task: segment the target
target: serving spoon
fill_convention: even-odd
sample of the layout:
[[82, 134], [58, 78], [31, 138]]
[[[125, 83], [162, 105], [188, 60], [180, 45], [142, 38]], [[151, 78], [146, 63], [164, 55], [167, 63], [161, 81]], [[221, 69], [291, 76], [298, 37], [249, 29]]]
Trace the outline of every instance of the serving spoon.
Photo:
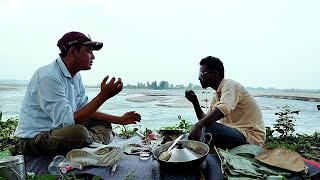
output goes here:
[[158, 158], [159, 159], [163, 161], [168, 161], [170, 159], [171, 155], [171, 151], [173, 148], [178, 142], [179, 141], [181, 140], [184, 135], [180, 135], [179, 137], [175, 139], [175, 140], [169, 148], [165, 151], [160, 154]]

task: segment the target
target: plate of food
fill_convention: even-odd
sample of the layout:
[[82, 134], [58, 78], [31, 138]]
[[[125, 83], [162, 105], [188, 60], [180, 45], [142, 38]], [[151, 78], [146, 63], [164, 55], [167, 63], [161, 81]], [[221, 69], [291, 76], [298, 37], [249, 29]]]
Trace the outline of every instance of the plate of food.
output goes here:
[[138, 155], [142, 153], [144, 153], [151, 152], [151, 148], [149, 146], [141, 144], [129, 143], [130, 144], [125, 144], [122, 148], [123, 152], [127, 154]]

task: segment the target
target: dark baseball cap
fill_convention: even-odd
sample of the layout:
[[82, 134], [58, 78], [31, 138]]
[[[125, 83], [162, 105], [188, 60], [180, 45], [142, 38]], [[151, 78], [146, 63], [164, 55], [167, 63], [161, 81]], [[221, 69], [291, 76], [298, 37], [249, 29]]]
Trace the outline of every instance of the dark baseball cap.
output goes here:
[[65, 51], [74, 45], [88, 45], [92, 46], [93, 50], [99, 50], [103, 47], [103, 43], [102, 42], [92, 41], [90, 37], [91, 36], [87, 36], [80, 32], [72, 31], [63, 35], [61, 39], [58, 41], [57, 45], [61, 51], [61, 52]]

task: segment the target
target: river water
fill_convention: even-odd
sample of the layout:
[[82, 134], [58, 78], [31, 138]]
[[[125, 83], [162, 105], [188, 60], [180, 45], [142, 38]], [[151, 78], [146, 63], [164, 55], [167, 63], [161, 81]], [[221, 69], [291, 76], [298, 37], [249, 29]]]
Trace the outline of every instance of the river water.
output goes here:
[[[116, 115], [121, 115], [128, 111], [132, 111], [133, 110], [141, 114], [142, 120], [137, 126], [141, 128], [158, 129], [161, 127], [174, 125], [179, 122], [177, 118], [180, 115], [184, 119], [192, 123], [196, 122], [197, 118], [191, 105], [184, 97], [184, 90], [180, 89], [176, 90], [153, 90], [131, 89], [124, 89], [121, 93], [105, 102], [101, 107], [100, 110], [104, 112]], [[278, 117], [275, 113], [281, 111], [276, 107], [281, 107], [288, 105], [291, 110], [299, 111], [299, 115], [293, 115], [296, 119], [295, 133], [302, 133], [311, 134], [320, 130], [320, 111], [317, 110], [316, 106], [320, 102], [314, 102], [294, 100], [270, 98], [256, 97], [256, 99], [262, 110], [263, 116], [266, 126], [272, 127]], [[3, 113], [2, 120], [12, 117], [18, 116], [22, 100], [26, 89], [25, 85], [12, 88], [9, 87], [0, 89], [0, 109]], [[205, 99], [211, 100], [212, 95], [212, 91], [205, 92], [202, 90], [197, 90], [196, 93], [201, 103], [204, 107], [203, 110], [206, 111]], [[86, 88], [89, 99], [92, 99], [99, 92], [99, 88]]]

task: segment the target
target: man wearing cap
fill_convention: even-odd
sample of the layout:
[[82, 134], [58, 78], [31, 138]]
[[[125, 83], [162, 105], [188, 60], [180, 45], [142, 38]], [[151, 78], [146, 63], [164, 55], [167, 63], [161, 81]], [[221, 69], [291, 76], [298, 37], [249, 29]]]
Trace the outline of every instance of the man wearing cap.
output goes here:
[[82, 70], [90, 70], [95, 57], [92, 51], [94, 50], [98, 51], [102, 48], [103, 43], [93, 41], [82, 33], [73, 31], [67, 33], [58, 41], [57, 45], [61, 52], [59, 57], [51, 63], [38, 69], [32, 77], [27, 87], [26, 93], [23, 100], [18, 125], [15, 132], [15, 136], [20, 138], [20, 143], [23, 153], [32, 155], [47, 154], [65, 154], [73, 149], [83, 147], [93, 142], [97, 142], [107, 144], [112, 141], [113, 135], [111, 123], [124, 125], [129, 124], [134, 124], [141, 120], [141, 115], [133, 111], [128, 112], [121, 116], [115, 116], [98, 111], [98, 108], [107, 100], [116, 95], [124, 88], [121, 79], [113, 77], [108, 81], [109, 75], [102, 80], [99, 94], [89, 102], [79, 72]]

